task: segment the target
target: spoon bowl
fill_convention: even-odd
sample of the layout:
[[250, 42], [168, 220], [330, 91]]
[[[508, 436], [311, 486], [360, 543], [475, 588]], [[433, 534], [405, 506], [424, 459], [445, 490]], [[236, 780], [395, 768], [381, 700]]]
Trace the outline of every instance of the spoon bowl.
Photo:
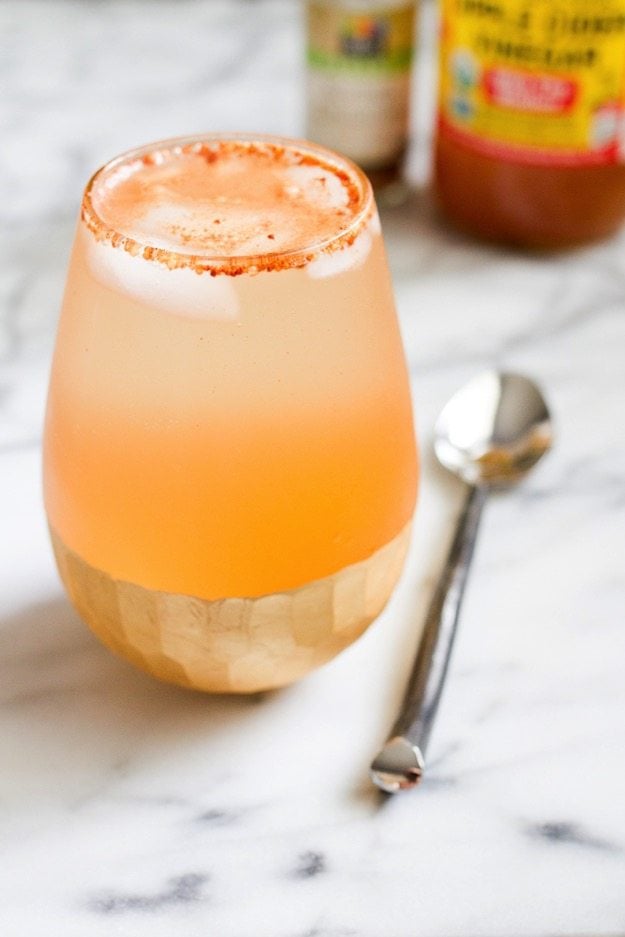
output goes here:
[[521, 480], [552, 445], [553, 437], [550, 415], [544, 398], [534, 382], [521, 374], [487, 371], [477, 376], [457, 391], [444, 407], [436, 423], [434, 433], [434, 450], [437, 458], [442, 465], [471, 485], [495, 487], [506, 487]]

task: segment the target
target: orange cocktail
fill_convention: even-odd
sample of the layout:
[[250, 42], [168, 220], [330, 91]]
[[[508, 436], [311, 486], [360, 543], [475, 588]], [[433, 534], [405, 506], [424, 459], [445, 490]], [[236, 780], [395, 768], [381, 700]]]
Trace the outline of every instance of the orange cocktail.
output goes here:
[[385, 604], [401, 569], [415, 497], [416, 465], [409, 390], [378, 219], [368, 182], [352, 164], [312, 145], [273, 139], [168, 140], [123, 156], [98, 171], [86, 190], [72, 258], [52, 371], [45, 438], [45, 498], [55, 552], [68, 593], [87, 622], [110, 647], [163, 679], [214, 691], [249, 691], [290, 682], [335, 654], [358, 636]]

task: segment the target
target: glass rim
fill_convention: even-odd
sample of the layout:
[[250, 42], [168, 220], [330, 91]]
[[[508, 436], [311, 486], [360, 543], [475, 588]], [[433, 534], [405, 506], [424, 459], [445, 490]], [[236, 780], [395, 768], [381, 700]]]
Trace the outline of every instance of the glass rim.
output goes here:
[[[112, 247], [124, 249], [136, 256], [143, 254], [144, 259], [159, 261], [170, 268], [190, 267], [200, 274], [205, 271], [237, 273], [284, 269], [304, 266], [319, 256], [351, 245], [369, 221], [375, 207], [372, 185], [363, 170], [348, 158], [328, 148], [304, 139], [263, 133], [237, 132], [208, 132], [167, 138], [127, 150], [104, 163], [90, 177], [83, 193], [80, 216], [97, 240], [110, 243]], [[326, 237], [295, 248], [261, 253], [236, 255], [197, 251], [188, 254], [176, 248], [164, 248], [136, 238], [117, 229], [102, 218], [93, 204], [92, 193], [100, 178], [106, 174], [158, 151], [170, 151], [173, 159], [204, 144], [217, 144], [221, 142], [265, 145], [292, 150], [295, 154], [310, 155], [323, 168], [349, 181], [351, 191], [357, 194], [353, 217], [347, 226]]]

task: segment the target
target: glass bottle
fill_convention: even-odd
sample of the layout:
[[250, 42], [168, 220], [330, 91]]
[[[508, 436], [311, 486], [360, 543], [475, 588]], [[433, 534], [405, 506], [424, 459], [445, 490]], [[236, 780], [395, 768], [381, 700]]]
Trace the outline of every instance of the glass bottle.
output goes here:
[[410, 87], [414, 42], [416, 3], [403, 0], [310, 0], [307, 6], [307, 45], [308, 85], [307, 136], [348, 156], [363, 167], [378, 191], [400, 180], [409, 136]]
[[485, 238], [538, 249], [559, 249], [613, 234], [625, 216], [625, 0], [459, 0], [442, 0], [438, 130], [435, 157], [435, 186], [440, 207], [458, 225]]

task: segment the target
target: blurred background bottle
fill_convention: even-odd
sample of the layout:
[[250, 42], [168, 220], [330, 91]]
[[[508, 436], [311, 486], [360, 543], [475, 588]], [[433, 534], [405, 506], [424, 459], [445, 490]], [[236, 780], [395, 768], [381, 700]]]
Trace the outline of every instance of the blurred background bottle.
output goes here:
[[401, 191], [402, 168], [409, 137], [411, 67], [414, 53], [416, 3], [403, 0], [309, 0], [307, 7], [307, 47], [308, 83], [307, 137], [349, 156], [365, 170], [377, 191], [383, 195]]
[[537, 248], [562, 248], [614, 233], [625, 217], [625, 0], [451, 0], [442, 0], [438, 134], [435, 157], [435, 186], [441, 207], [459, 226], [490, 239]]

